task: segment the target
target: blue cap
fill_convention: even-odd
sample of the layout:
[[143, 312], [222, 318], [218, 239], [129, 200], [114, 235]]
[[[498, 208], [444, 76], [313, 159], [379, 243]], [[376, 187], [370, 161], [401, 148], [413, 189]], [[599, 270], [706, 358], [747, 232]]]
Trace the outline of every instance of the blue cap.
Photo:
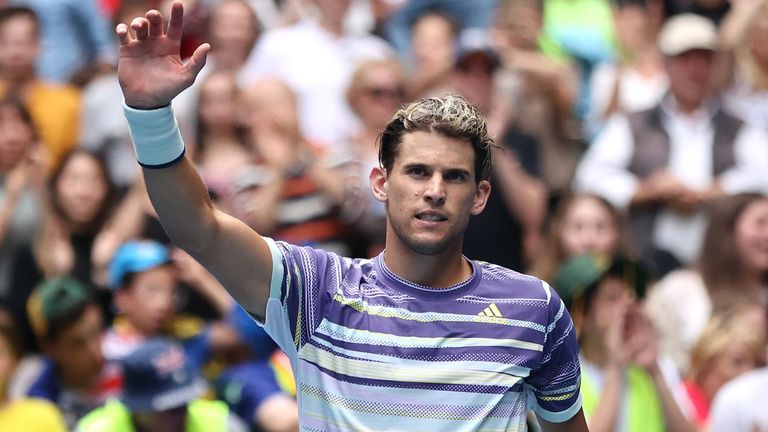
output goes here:
[[128, 273], [142, 272], [172, 262], [167, 248], [161, 244], [153, 241], [132, 241], [125, 243], [119, 247], [112, 259], [109, 266], [109, 285], [112, 289], [116, 289], [123, 283], [125, 275]]
[[121, 401], [133, 412], [147, 413], [164, 411], [180, 407], [202, 396], [207, 389], [207, 382], [190, 366], [182, 346], [168, 339], [158, 337], [149, 339], [123, 360], [123, 373], [124, 387]]

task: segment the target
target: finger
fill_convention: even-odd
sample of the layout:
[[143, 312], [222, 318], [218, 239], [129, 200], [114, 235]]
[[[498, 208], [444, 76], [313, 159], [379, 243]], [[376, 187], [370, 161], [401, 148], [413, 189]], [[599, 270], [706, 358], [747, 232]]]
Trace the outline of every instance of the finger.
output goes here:
[[183, 25], [183, 3], [179, 1], [174, 1], [171, 8], [171, 12], [170, 17], [167, 34], [167, 37], [174, 40], [180, 41], [182, 37]]
[[131, 23], [131, 27], [136, 33], [136, 40], [142, 40], [146, 39], [148, 35], [149, 23], [146, 18], [136, 17]]
[[127, 24], [121, 23], [117, 25], [115, 31], [117, 36], [119, 40], [120, 45], [128, 45], [132, 39]]
[[144, 14], [149, 23], [149, 29], [148, 29], [150, 37], [158, 37], [163, 35], [164, 31], [164, 24], [162, 15], [159, 11], [155, 10], [151, 10]]
[[210, 45], [208, 43], [204, 43], [199, 46], [193, 53], [189, 60], [187, 61], [186, 66], [187, 70], [194, 76], [198, 76], [197, 75], [206, 63], [207, 55], [210, 49]]

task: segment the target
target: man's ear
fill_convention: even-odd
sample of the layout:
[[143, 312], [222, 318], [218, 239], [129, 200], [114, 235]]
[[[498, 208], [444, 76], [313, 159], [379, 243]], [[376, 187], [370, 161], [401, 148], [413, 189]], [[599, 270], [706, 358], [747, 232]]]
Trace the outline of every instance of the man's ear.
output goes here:
[[371, 172], [369, 176], [371, 189], [374, 196], [378, 201], [383, 202], [387, 202], [387, 174], [385, 169], [379, 166], [372, 168]]
[[482, 180], [478, 183], [477, 187], [471, 210], [471, 215], [477, 215], [481, 213], [486, 206], [489, 197], [491, 192], [491, 183], [487, 180]]

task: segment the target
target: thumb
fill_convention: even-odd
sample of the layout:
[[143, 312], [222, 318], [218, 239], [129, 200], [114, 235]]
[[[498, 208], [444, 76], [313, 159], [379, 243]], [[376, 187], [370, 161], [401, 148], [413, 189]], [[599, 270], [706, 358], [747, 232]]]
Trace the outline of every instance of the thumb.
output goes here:
[[207, 59], [207, 55], [210, 50], [211, 46], [207, 43], [203, 43], [195, 50], [185, 65], [186, 72], [191, 75], [192, 81], [195, 79], [204, 66]]

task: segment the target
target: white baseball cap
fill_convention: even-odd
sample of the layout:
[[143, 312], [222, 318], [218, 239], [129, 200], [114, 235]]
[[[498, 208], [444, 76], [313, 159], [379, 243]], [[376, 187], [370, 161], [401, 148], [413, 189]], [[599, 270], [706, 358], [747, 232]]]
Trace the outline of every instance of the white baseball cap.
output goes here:
[[701, 49], [713, 51], [717, 48], [718, 42], [718, 31], [714, 24], [709, 20], [699, 15], [688, 13], [672, 16], [663, 26], [658, 37], [658, 44], [662, 53], [667, 56], [676, 56], [688, 51], [696, 49]]

